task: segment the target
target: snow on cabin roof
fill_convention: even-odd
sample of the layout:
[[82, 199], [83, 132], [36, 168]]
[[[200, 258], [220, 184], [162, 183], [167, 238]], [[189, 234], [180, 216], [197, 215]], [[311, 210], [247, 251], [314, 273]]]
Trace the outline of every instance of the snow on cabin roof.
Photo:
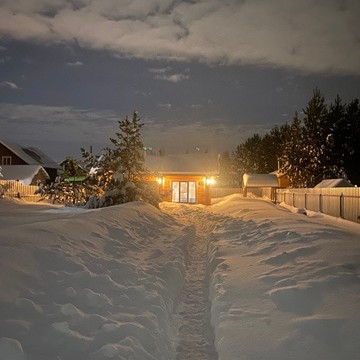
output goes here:
[[151, 171], [166, 174], [192, 174], [196, 175], [213, 174], [217, 174], [219, 171], [219, 158], [218, 154], [208, 153], [191, 153], [187, 154], [173, 154], [161, 156], [146, 155], [145, 160], [145, 167]]
[[243, 183], [244, 187], [278, 187], [278, 183], [277, 176], [276, 174], [244, 174], [243, 177]]
[[9, 142], [0, 141], [1, 144], [6, 147], [10, 150], [29, 165], [40, 165], [44, 167], [53, 168], [58, 168], [59, 166], [57, 163], [37, 148], [33, 147], [24, 147], [18, 144]]
[[344, 187], [353, 187], [353, 186], [350, 182], [345, 179], [339, 178], [341, 179], [327, 179], [322, 181], [314, 187], [317, 188], [325, 188]]
[[2, 180], [18, 180], [25, 185], [30, 185], [35, 175], [36, 175], [40, 172], [44, 172], [43, 173], [48, 180], [50, 178], [48, 174], [42, 166], [38, 165], [2, 165], [2, 176], [3, 174]]

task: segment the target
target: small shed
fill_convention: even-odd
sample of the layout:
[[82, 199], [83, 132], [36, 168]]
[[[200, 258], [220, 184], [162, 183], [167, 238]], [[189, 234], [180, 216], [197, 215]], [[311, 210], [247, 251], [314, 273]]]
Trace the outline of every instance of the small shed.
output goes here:
[[208, 153], [190, 153], [188, 154], [175, 154], [160, 156], [146, 155], [145, 160], [145, 166], [154, 175], [150, 177], [150, 181], [157, 182], [159, 193], [163, 201], [175, 202], [182, 203], [199, 204], [209, 205], [211, 202], [210, 187], [215, 181], [219, 172], [219, 158], [218, 154]]
[[2, 165], [2, 175], [1, 180], [13, 180], [18, 181], [24, 185], [37, 185], [38, 181], [45, 183], [50, 178], [49, 175], [43, 167], [39, 165]]
[[248, 193], [252, 193], [254, 195], [258, 197], [266, 196], [274, 200], [275, 189], [279, 187], [278, 183], [278, 179], [277, 175], [272, 173], [273, 174], [243, 174], [243, 196], [246, 197], [248, 196]]
[[327, 179], [323, 180], [318, 184], [313, 188], [329, 188], [348, 187], [354, 187], [348, 180], [341, 178], [337, 179]]

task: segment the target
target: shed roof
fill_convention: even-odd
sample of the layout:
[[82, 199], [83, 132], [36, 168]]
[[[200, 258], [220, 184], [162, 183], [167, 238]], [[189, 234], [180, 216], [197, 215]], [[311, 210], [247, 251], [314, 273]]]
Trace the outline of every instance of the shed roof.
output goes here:
[[317, 188], [325, 188], [344, 187], [353, 187], [353, 186], [350, 182], [345, 179], [341, 178], [337, 179], [327, 179], [323, 180], [318, 184], [314, 187]]
[[18, 180], [25, 185], [30, 185], [34, 177], [40, 172], [44, 173], [45, 178], [49, 179], [50, 178], [48, 174], [42, 166], [38, 165], [2, 165], [2, 176], [1, 180]]
[[40, 165], [44, 167], [52, 168], [56, 169], [60, 167], [58, 164], [39, 149], [34, 147], [25, 147], [20, 145], [16, 143], [0, 141], [1, 144], [6, 147], [10, 150], [25, 162], [29, 165]]
[[212, 174], [213, 175], [218, 174], [219, 170], [219, 158], [218, 154], [210, 153], [190, 153], [188, 154], [175, 154], [160, 156], [146, 155], [145, 160], [145, 167], [151, 171], [163, 174], [183, 174], [206, 175]]
[[278, 187], [278, 183], [277, 176], [276, 174], [244, 174], [243, 177], [243, 186], [246, 187]]

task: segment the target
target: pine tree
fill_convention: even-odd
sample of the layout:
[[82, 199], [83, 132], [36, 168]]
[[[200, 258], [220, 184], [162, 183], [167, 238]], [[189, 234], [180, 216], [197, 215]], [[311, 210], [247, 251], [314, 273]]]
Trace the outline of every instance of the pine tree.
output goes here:
[[338, 94], [333, 103], [330, 104], [328, 115], [329, 132], [326, 138], [324, 173], [324, 178], [347, 178], [345, 167], [346, 159], [349, 153], [349, 144], [352, 134], [349, 133], [350, 127], [345, 116], [345, 106]]
[[312, 97], [309, 101], [306, 108], [303, 110], [304, 114], [304, 139], [306, 139], [306, 143], [304, 143], [304, 152], [302, 160], [302, 168], [308, 172], [308, 176], [304, 185], [307, 187], [312, 187], [323, 179], [323, 166], [324, 158], [325, 140], [327, 135], [326, 122], [328, 113], [324, 98], [319, 89], [315, 89]]
[[347, 133], [345, 153], [344, 166], [348, 176], [349, 180], [354, 184], [360, 186], [360, 122], [360, 104], [359, 99], [354, 99], [351, 103], [346, 106], [345, 115], [345, 123], [347, 127], [348, 131]]
[[102, 152], [101, 156], [97, 158], [82, 149], [83, 156], [86, 162], [93, 170], [93, 181], [90, 185], [92, 189], [93, 196], [88, 207], [99, 207], [124, 203], [142, 199], [158, 207], [159, 200], [156, 192], [145, 179], [146, 174], [144, 164], [144, 148], [140, 131], [143, 125], [141, 122], [137, 112], [134, 112], [131, 119], [127, 116], [122, 120], [118, 121], [118, 130], [115, 138], [109, 138], [114, 148], [105, 148]]
[[289, 176], [292, 187], [307, 187], [308, 180], [311, 175], [308, 165], [308, 158], [304, 153], [304, 149], [306, 146], [306, 142], [304, 136], [304, 128], [302, 122], [299, 118], [296, 112], [295, 115], [290, 125], [286, 124], [281, 127], [284, 135], [284, 142], [282, 146], [282, 154], [280, 157], [281, 171], [285, 173]]
[[137, 112], [135, 111], [131, 120], [127, 115], [123, 120], [118, 121], [118, 127], [120, 131], [116, 133], [116, 138], [109, 138], [115, 147], [113, 154], [113, 160], [117, 167], [117, 171], [121, 172], [126, 180], [131, 181], [135, 180], [141, 172], [144, 172], [144, 146], [142, 140], [140, 131], [143, 126]]

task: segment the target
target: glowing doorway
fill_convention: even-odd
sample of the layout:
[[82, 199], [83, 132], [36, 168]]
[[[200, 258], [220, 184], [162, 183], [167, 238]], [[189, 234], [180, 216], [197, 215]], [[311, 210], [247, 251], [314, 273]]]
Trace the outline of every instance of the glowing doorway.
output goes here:
[[189, 203], [195, 203], [196, 201], [196, 182], [190, 181], [191, 182], [181, 181], [173, 181], [172, 184], [172, 202]]

